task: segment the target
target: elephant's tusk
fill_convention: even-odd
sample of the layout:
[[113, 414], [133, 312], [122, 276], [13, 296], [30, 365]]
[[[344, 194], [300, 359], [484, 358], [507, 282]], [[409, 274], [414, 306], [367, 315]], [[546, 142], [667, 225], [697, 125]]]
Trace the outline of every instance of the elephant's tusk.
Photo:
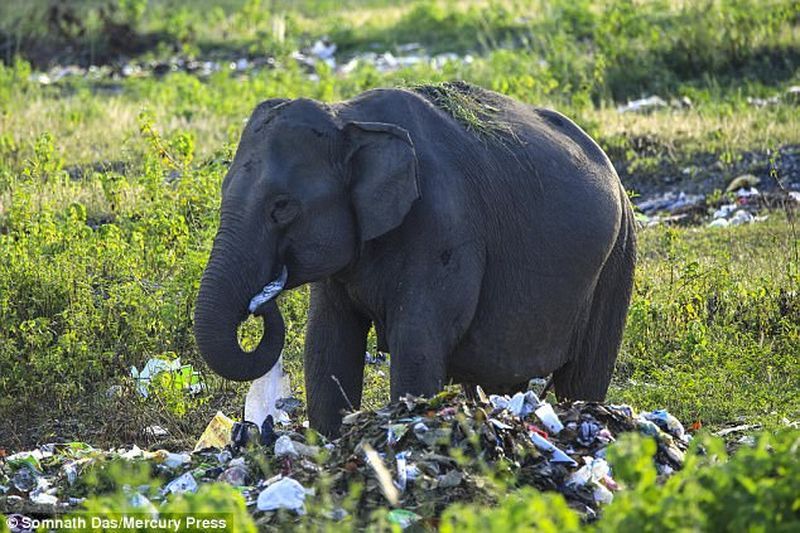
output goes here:
[[265, 285], [263, 289], [252, 298], [249, 304], [249, 311], [254, 314], [263, 305], [278, 296], [282, 291], [286, 283], [288, 276], [288, 271], [285, 265], [284, 265], [279, 277]]

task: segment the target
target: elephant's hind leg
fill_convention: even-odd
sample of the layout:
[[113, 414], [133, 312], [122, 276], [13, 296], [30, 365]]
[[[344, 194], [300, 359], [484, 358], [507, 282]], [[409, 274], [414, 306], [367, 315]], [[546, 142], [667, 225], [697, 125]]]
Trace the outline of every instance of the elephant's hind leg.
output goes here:
[[621, 342], [631, 296], [636, 255], [636, 238], [632, 211], [625, 209], [619, 236], [602, 270], [593, 295], [589, 316], [582, 335], [576, 342], [576, 351], [571, 361], [553, 373], [553, 381], [558, 399], [604, 401], [610, 382]]

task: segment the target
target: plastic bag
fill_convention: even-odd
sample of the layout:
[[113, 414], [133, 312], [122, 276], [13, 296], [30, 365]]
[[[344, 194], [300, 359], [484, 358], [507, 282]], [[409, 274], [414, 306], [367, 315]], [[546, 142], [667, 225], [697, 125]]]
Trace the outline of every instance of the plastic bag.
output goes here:
[[304, 500], [309, 491], [302, 486], [299, 482], [291, 478], [285, 477], [269, 486], [260, 493], [257, 499], [257, 508], [262, 511], [271, 511], [283, 508], [291, 510], [300, 515], [305, 514]]
[[291, 395], [289, 376], [283, 371], [282, 354], [272, 369], [263, 376], [252, 382], [251, 386], [245, 401], [244, 420], [253, 423], [260, 428], [268, 415], [272, 415], [275, 421], [279, 423], [289, 423], [290, 419], [285, 411], [278, 409], [275, 405], [276, 401]]

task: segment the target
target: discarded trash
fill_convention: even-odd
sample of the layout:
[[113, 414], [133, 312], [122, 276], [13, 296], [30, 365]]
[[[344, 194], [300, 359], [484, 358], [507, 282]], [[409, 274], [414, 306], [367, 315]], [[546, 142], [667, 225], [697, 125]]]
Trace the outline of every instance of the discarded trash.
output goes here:
[[585, 447], [591, 446], [597, 438], [601, 429], [600, 425], [593, 421], [581, 421], [576, 439], [579, 444]]
[[181, 387], [188, 390], [193, 393], [201, 391], [203, 387], [199, 373], [190, 365], [182, 365], [180, 357], [172, 360], [168, 360], [161, 358], [150, 358], [140, 372], [136, 367], [131, 367], [130, 373], [135, 381], [138, 393], [146, 399], [149, 395], [149, 387], [152, 381], [156, 376], [165, 372], [169, 372], [173, 373], [176, 380], [178, 380]]
[[283, 370], [282, 354], [271, 370], [261, 377], [253, 381], [245, 399], [244, 420], [253, 423], [260, 428], [267, 416], [271, 415], [276, 422], [283, 423], [289, 423], [290, 419], [286, 412], [276, 407], [277, 401], [291, 396], [289, 377]]
[[47, 505], [54, 505], [58, 502], [58, 498], [52, 495], [45, 492], [34, 492], [30, 494], [30, 499], [33, 503]]
[[276, 457], [288, 456], [292, 457], [296, 457], [299, 455], [292, 441], [288, 436], [285, 435], [278, 438], [274, 446], [274, 452]]
[[278, 296], [283, 289], [288, 278], [288, 271], [285, 265], [278, 278], [270, 282], [262, 288], [262, 290], [251, 299], [249, 306], [250, 313], [256, 313], [261, 306]]
[[387, 355], [380, 351], [373, 355], [369, 352], [365, 352], [365, 364], [377, 365], [384, 364], [387, 362]]
[[666, 211], [670, 213], [675, 213], [681, 210], [701, 205], [705, 200], [705, 196], [700, 194], [689, 194], [683, 191], [676, 192], [672, 191], [641, 201], [637, 202], [637, 207], [646, 214], [653, 214], [662, 211]]
[[683, 438], [685, 434], [684, 426], [673, 416], [667, 411], [663, 409], [653, 411], [644, 415], [645, 418], [657, 424], [661, 429], [678, 438]]
[[243, 466], [235, 465], [228, 468], [219, 476], [218, 481], [226, 483], [236, 487], [245, 485], [248, 475], [248, 470]]
[[726, 188], [726, 192], [734, 192], [740, 189], [748, 189], [757, 186], [760, 182], [759, 178], [751, 174], [744, 174], [738, 176], [732, 180]]
[[299, 515], [305, 514], [304, 502], [306, 495], [311, 493], [300, 484], [300, 483], [293, 479], [288, 477], [284, 477], [269, 486], [260, 493], [257, 499], [257, 508], [262, 511], [271, 511], [279, 509], [287, 509], [293, 511]]
[[184, 453], [174, 453], [163, 450], [158, 450], [152, 453], [152, 455], [157, 463], [162, 464], [168, 468], [173, 470], [185, 464], [188, 464], [191, 460], [191, 455]]
[[19, 491], [27, 493], [33, 491], [37, 486], [38, 480], [36, 475], [31, 468], [23, 467], [11, 478], [11, 485]]
[[[654, 463], [663, 477], [681, 468], [688, 438], [679, 422], [664, 411], [636, 413], [631, 407], [580, 402], [542, 403], [534, 393], [521, 393], [512, 397], [478, 394], [474, 401], [451, 389], [428, 399], [409, 396], [375, 411], [359, 411], [346, 414], [339, 439], [331, 443], [307, 430], [303, 420], [293, 420], [289, 425], [273, 425], [271, 415], [265, 418], [260, 431], [261, 448], [257, 426], [251, 422], [231, 424], [231, 443], [199, 447], [191, 454], [159, 450], [151, 452], [135, 447], [110, 451], [96, 450], [81, 444], [53, 444], [0, 460], [0, 491], [32, 503], [43, 502], [54, 510], [74, 509], [82, 503], [69, 495], [93, 461], [108, 458], [149, 462], [162, 480], [160, 498], [195, 490], [204, 483], [221, 482], [239, 488], [250, 508], [266, 511], [282, 508], [303, 514], [308, 490], [322, 474], [329, 477], [334, 506], [321, 512], [342, 517], [339, 498], [356, 482], [363, 487], [358, 504], [359, 514], [389, 505], [396, 506], [393, 524], [401, 525], [422, 519], [414, 511], [444, 508], [454, 501], [475, 501], [489, 495], [483, 477], [486, 466], [501, 463], [511, 469], [518, 483], [560, 493], [588, 518], [613, 498], [618, 488], [604, 459], [605, 447], [622, 432], [637, 431], [653, 436], [658, 446]], [[279, 520], [268, 514], [263, 518], [270, 528]], [[143, 512], [153, 510], [141, 499]], [[132, 501], [138, 499], [134, 489], [128, 494]], [[265, 481], [264, 472], [276, 474]], [[212, 433], [227, 441], [225, 433]]]
[[272, 415], [267, 415], [261, 427], [260, 432], [260, 441], [261, 445], [266, 446], [270, 446], [276, 442], [278, 437], [274, 429], [274, 421]]
[[[230, 441], [235, 451], [246, 447], [249, 442], [259, 442], [260, 439], [258, 426], [251, 422], [234, 422], [232, 426]], [[272, 416], [268, 416], [264, 423], [264, 426], [269, 422], [271, 428], [272, 420]]]
[[402, 529], [404, 529], [419, 521], [422, 517], [414, 512], [403, 509], [392, 509], [387, 515], [387, 520], [391, 523], [397, 525]]
[[561, 432], [564, 428], [564, 426], [553, 410], [552, 405], [547, 402], [543, 402], [536, 408], [535, 413], [537, 417], [541, 420], [550, 433], [557, 434]]
[[158, 510], [152, 502], [146, 497], [138, 492], [134, 492], [129, 498], [129, 502], [133, 507], [146, 513], [152, 515], [158, 515]]
[[283, 411], [290, 415], [300, 408], [302, 404], [300, 400], [294, 397], [290, 396], [283, 398], [279, 398], [275, 403], [275, 408], [278, 410]]
[[155, 425], [144, 427], [143, 434], [152, 439], [160, 439], [168, 436], [169, 432], [161, 426]]
[[734, 433], [757, 430], [762, 427], [758, 424], [743, 424], [723, 429], [713, 433], [717, 436], [723, 437]]
[[525, 418], [539, 406], [540, 402], [539, 398], [531, 390], [524, 393], [518, 391], [508, 402], [507, 410], [519, 418]]
[[531, 431], [530, 437], [536, 447], [543, 451], [551, 453], [551, 460], [556, 463], [566, 463], [572, 466], [577, 466], [576, 462], [560, 449], [553, 445], [552, 443], [535, 431]]
[[625, 105], [620, 106], [616, 109], [619, 113], [636, 112], [649, 112], [657, 109], [669, 107], [668, 106], [667, 102], [659, 96], [652, 96], [636, 100], [630, 101]]
[[390, 504], [397, 505], [399, 499], [399, 495], [397, 489], [392, 482], [391, 475], [378, 454], [369, 444], [365, 443], [362, 447], [364, 451], [367, 462], [372, 469], [378, 481], [383, 494]]
[[711, 228], [718, 227], [727, 227], [731, 224], [730, 223], [727, 219], [723, 218], [717, 218], [710, 222], [707, 227]]
[[738, 210], [734, 215], [729, 221], [731, 225], [735, 226], [744, 224], [749, 223], [754, 221], [755, 217], [746, 210]]
[[443, 475], [438, 478], [438, 487], [443, 489], [456, 487], [461, 484], [463, 478], [463, 474], [459, 471], [454, 469]]
[[198, 485], [191, 472], [187, 472], [166, 485], [163, 490], [164, 493], [178, 494], [188, 492], [196, 492], [198, 488]]
[[337, 49], [337, 45], [326, 39], [324, 40], [317, 40], [314, 44], [310, 50], [311, 54], [323, 60], [332, 59]]
[[220, 411], [217, 412], [199, 438], [193, 450], [195, 452], [208, 448], [223, 449], [230, 441], [233, 425], [233, 421]]

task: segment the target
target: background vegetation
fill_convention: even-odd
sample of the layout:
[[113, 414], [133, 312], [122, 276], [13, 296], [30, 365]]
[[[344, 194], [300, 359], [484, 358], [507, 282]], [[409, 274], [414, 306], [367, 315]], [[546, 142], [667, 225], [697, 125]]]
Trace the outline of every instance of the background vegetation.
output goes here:
[[[59, 3], [8, 0], [0, 8], [0, 284], [0, 447], [15, 449], [54, 439], [86, 439], [100, 445], [144, 440], [142, 428], [156, 423], [169, 429], [174, 446], [192, 442], [217, 408], [236, 415], [246, 390], [209, 374], [197, 353], [190, 328], [194, 298], [216, 228], [219, 188], [246, 117], [257, 102], [275, 96], [339, 100], [371, 88], [462, 78], [536, 105], [554, 106], [572, 116], [606, 148], [631, 192], [645, 192], [675, 187], [714, 189], [741, 171], [755, 153], [767, 158], [800, 143], [800, 117], [796, 101], [780, 97], [773, 105], [754, 107], [747, 99], [778, 96], [800, 81], [800, 3], [796, 0], [445, 1], [427, 0], [394, 5], [385, 1], [223, 1], [130, 0]], [[665, 407], [685, 422], [699, 421], [710, 429], [742, 421], [773, 428], [800, 415], [800, 245], [792, 213], [773, 212], [766, 222], [726, 230], [658, 226], [641, 231], [640, 266], [625, 338], [609, 400], [631, 403], [642, 409]], [[710, 508], [705, 495], [756, 460], [769, 462], [765, 444], [727, 463], [704, 462], [704, 475], [682, 474], [665, 487], [633, 481], [654, 512], [629, 499], [608, 512], [607, 523], [622, 527], [632, 512], [667, 528], [685, 504], [702, 520], [715, 520], [734, 507]], [[428, 61], [387, 73], [364, 61], [345, 74], [319, 61], [311, 69], [291, 56], [325, 36], [338, 45], [338, 63], [365, 51], [400, 53], [397, 46], [416, 41], [429, 53], [452, 52], [471, 57], [434, 66]], [[205, 78], [179, 71], [147, 76], [74, 76], [43, 85], [35, 73], [61, 64], [105, 64], [118, 74], [125, 64], [156, 64], [176, 57], [219, 60], [225, 68]], [[201, 372], [205, 389], [197, 395], [166, 379], [147, 399], [137, 394], [129, 371], [153, 357], [180, 358]], [[301, 288], [281, 298], [288, 329], [285, 357], [297, 395], [303, 398], [301, 356], [308, 292]], [[668, 101], [688, 97], [692, 107], [668, 107], [649, 114], [618, 113], [616, 105], [653, 93]], [[386, 367], [368, 366], [365, 405], [374, 407], [387, 399]], [[453, 526], [497, 524], [493, 513], [475, 510], [448, 517]], [[548, 516], [560, 507], [533, 510], [522, 496], [499, 509], [503, 525], [522, 508]], [[269, 66], [242, 73], [226, 66], [239, 58], [270, 58]], [[765, 186], [799, 177], [771, 173], [761, 164]], [[776, 449], [796, 448], [796, 435], [772, 442]], [[790, 475], [779, 457], [764, 470]], [[557, 524], [576, 527], [575, 517], [563, 516]], [[61, 6], [62, 17], [51, 18], [53, 6]]]

